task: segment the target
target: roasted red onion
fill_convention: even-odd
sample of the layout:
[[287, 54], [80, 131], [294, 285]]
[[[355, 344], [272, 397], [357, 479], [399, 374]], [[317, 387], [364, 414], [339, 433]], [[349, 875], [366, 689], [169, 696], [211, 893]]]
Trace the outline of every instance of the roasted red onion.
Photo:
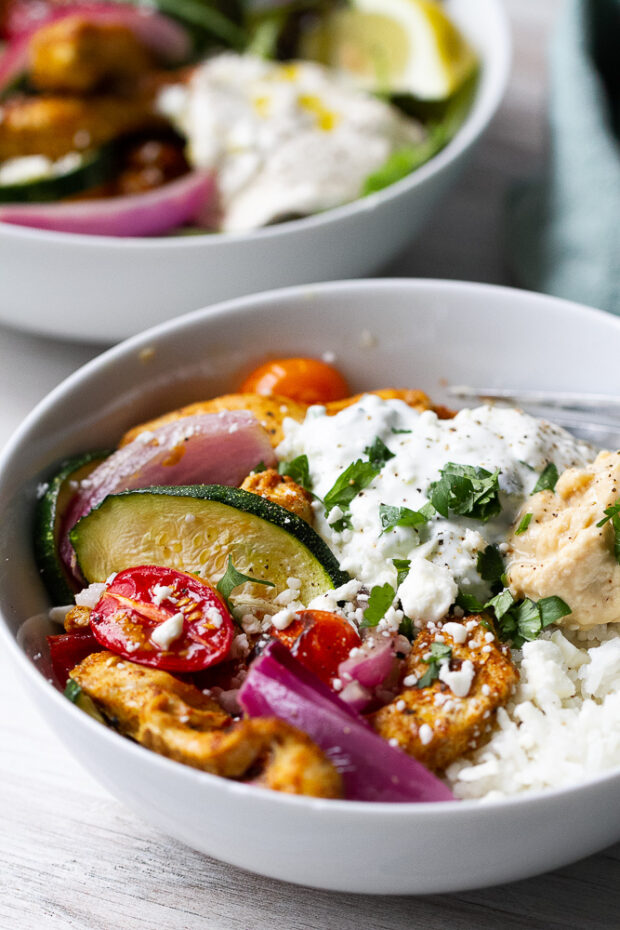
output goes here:
[[108, 495], [123, 491], [160, 485], [220, 484], [237, 486], [255, 465], [261, 462], [269, 466], [276, 461], [268, 436], [253, 414], [246, 411], [225, 412], [189, 416], [165, 424], [151, 431], [143, 433], [108, 457], [81, 483], [64, 516], [60, 545], [61, 558], [71, 576], [80, 581], [75, 561], [75, 553], [67, 535], [73, 526]]
[[99, 199], [41, 204], [9, 204], [0, 206], [0, 221], [11, 224], [70, 233], [119, 237], [150, 236], [166, 233], [181, 226], [195, 221], [211, 199], [215, 197], [215, 182], [210, 172], [195, 171], [145, 193]]
[[450, 790], [421, 764], [378, 736], [359, 715], [332, 692], [330, 688], [300, 664], [282, 644], [273, 640], [253, 663], [239, 693], [239, 703], [250, 717], [273, 716], [286, 721], [304, 731], [320, 746], [342, 775], [347, 799], [388, 802], [428, 802], [454, 800]]

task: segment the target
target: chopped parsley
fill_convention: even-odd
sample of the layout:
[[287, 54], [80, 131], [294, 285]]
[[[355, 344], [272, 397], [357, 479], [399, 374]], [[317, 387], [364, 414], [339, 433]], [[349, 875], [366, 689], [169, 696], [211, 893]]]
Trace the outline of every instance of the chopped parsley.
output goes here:
[[244, 574], [238, 571], [234, 566], [231, 556], [229, 554], [226, 571], [215, 587], [221, 595], [230, 611], [231, 607], [229, 602], [229, 598], [233, 590], [238, 586], [246, 582], [251, 582], [264, 585], [270, 587], [275, 587], [273, 582], [255, 578]]
[[400, 429], [392, 428], [391, 430], [392, 434], [396, 435], [403, 434], [411, 434], [413, 430], [407, 429]]
[[343, 512], [343, 516], [331, 524], [334, 531], [339, 532], [351, 525], [350, 516], [348, 512], [352, 501], [360, 491], [368, 487], [379, 473], [383, 465], [395, 456], [378, 436], [373, 443], [363, 450], [368, 457], [368, 461], [359, 458], [345, 469], [325, 496], [323, 500], [326, 518], [337, 505]]
[[505, 570], [503, 559], [497, 546], [495, 545], [489, 545], [482, 551], [478, 552], [476, 566], [478, 572], [482, 579], [493, 585], [500, 582]]
[[520, 535], [526, 532], [529, 526], [533, 516], [533, 515], [530, 511], [524, 515], [515, 531], [515, 535]]
[[532, 491], [532, 495], [546, 489], [554, 492], [559, 476], [558, 470], [554, 463], [549, 463], [540, 475], [537, 482]]
[[71, 678], [69, 678], [66, 685], [64, 692], [64, 696], [69, 699], [72, 703], [76, 703], [76, 702], [82, 693], [82, 689], [78, 682]]
[[280, 462], [278, 466], [278, 474], [289, 477], [306, 490], [312, 491], [312, 482], [310, 477], [308, 457], [305, 453], [298, 456], [289, 462]]
[[375, 627], [385, 615], [388, 609], [392, 606], [395, 596], [395, 591], [393, 587], [387, 583], [380, 586], [378, 585], [372, 587], [369, 598], [367, 607], [364, 612], [364, 618], [361, 624], [362, 628]]
[[414, 627], [413, 622], [410, 618], [405, 616], [399, 625], [399, 629], [398, 630], [399, 634], [405, 636], [408, 640], [412, 641], [415, 637], [416, 633]]
[[430, 486], [430, 501], [435, 508], [444, 518], [448, 518], [450, 511], [458, 515], [474, 518], [486, 522], [501, 512], [501, 504], [499, 498], [499, 469], [492, 473], [481, 467], [448, 463], [440, 470], [441, 478]]
[[323, 500], [326, 517], [336, 505], [343, 511], [343, 517], [332, 524], [333, 529], [338, 532], [350, 525], [350, 518], [348, 512], [350, 504], [360, 491], [370, 485], [379, 472], [369, 461], [358, 459], [346, 468], [337, 479], [332, 488], [328, 491]]
[[380, 504], [379, 511], [382, 529], [382, 534], [389, 530], [399, 526], [412, 527], [422, 526], [428, 522], [429, 516], [423, 510], [415, 511], [407, 507], [400, 507], [383, 504]]
[[602, 520], [597, 523], [597, 527], [603, 527], [607, 522], [611, 521], [614, 534], [614, 555], [617, 562], [620, 563], [620, 500], [617, 500], [614, 504], [604, 510], [605, 516]]
[[428, 664], [428, 669], [416, 684], [417, 689], [426, 687], [439, 677], [440, 663], [445, 660], [449, 661], [452, 655], [452, 650], [450, 646], [442, 643], [432, 642], [430, 649], [430, 656], [421, 660]]
[[395, 457], [394, 453], [390, 451], [380, 438], [377, 436], [372, 444], [364, 449], [364, 453], [367, 455], [370, 462], [378, 471], [391, 459]]
[[479, 601], [475, 596], [460, 590], [458, 591], [455, 604], [468, 613], [479, 613], [485, 609], [485, 604]]
[[267, 470], [267, 467], [265, 463], [261, 460], [256, 464], [252, 470], [252, 473], [256, 474], [261, 473]]
[[516, 602], [507, 588], [489, 601], [485, 606], [494, 610], [499, 635], [504, 640], [511, 640], [514, 648], [520, 648], [525, 641], [531, 641], [536, 639], [544, 629], [561, 618], [571, 613], [571, 609], [561, 598], [554, 596], [547, 597], [535, 602], [528, 597]]
[[411, 559], [401, 558], [393, 558], [392, 562], [397, 572], [397, 588], [401, 585], [409, 573], [411, 563]]

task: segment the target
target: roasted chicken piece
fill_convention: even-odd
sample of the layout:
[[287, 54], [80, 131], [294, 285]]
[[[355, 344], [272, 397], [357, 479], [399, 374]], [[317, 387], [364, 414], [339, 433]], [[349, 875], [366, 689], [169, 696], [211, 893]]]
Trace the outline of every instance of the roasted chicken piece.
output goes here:
[[95, 22], [83, 16], [76, 14], [41, 27], [32, 37], [29, 48], [30, 67], [29, 80], [38, 91], [68, 93], [80, 95], [94, 91], [104, 85], [127, 85], [139, 75], [153, 68], [155, 63], [152, 54], [128, 27], [115, 22]]
[[304, 419], [307, 406], [284, 397], [273, 395], [268, 397], [256, 394], [226, 394], [209, 400], [198, 402], [163, 415], [155, 419], [132, 428], [123, 437], [119, 445], [123, 446], [137, 437], [141, 432], [153, 430], [166, 423], [188, 416], [199, 414], [217, 413], [223, 411], [247, 410], [254, 414], [269, 435], [273, 447], [277, 446], [283, 438], [282, 423], [287, 416], [300, 422]]
[[421, 412], [428, 409], [433, 410], [440, 419], [448, 419], [454, 416], [455, 412], [442, 405], [433, 405], [428, 397], [423, 391], [415, 389], [401, 389], [388, 388], [368, 391], [337, 401], [328, 402], [325, 406], [328, 415], [334, 415], [349, 406], [358, 401], [366, 394], [376, 395], [385, 400], [401, 400], [408, 405]]
[[56, 96], [21, 97], [5, 102], [0, 111], [0, 161], [39, 153], [55, 160], [72, 151], [95, 148], [130, 132], [165, 127], [165, 122], [154, 110], [152, 98], [146, 94], [132, 97], [96, 96], [86, 99]]
[[67, 613], [64, 620], [64, 628], [67, 633], [82, 631], [90, 627], [90, 622], [91, 608], [84, 606], [74, 606]]
[[343, 796], [340, 774], [307, 735], [282, 721], [269, 718], [246, 719], [236, 722], [211, 698], [192, 685], [179, 681], [168, 673], [135, 664], [109, 652], [99, 652], [89, 656], [71, 671], [70, 675], [93, 701], [98, 709], [125, 735], [167, 757], [210, 773], [230, 778], [250, 780], [282, 792], [332, 798]]
[[325, 406], [328, 415], [334, 415], [344, 409], [352, 405], [358, 401], [366, 394], [372, 394], [380, 397], [385, 400], [401, 400], [415, 409], [422, 411], [432, 408], [430, 400], [423, 391], [415, 389], [399, 389], [387, 388], [363, 392], [341, 400], [328, 402]]
[[[371, 722], [377, 732], [386, 739], [395, 740], [398, 746], [434, 771], [441, 771], [455, 759], [482, 744], [489, 737], [497, 708], [507, 702], [519, 678], [518, 672], [510, 658], [508, 647], [499, 643], [481, 616], [472, 616], [457, 624], [467, 637], [462, 643], [463, 634], [451, 635], [452, 623], [445, 629], [425, 630], [418, 635], [406, 660], [404, 681], [409, 685], [408, 676], [414, 676], [419, 680], [428, 672], [431, 647], [438, 641], [451, 648], [449, 672], [464, 672], [465, 684], [468, 678], [466, 662], [471, 662], [473, 673], [468, 690], [461, 698], [443, 681], [437, 678], [425, 687], [407, 686], [396, 698], [372, 715]], [[458, 684], [453, 681], [452, 687], [459, 692]]]
[[311, 524], [313, 523], [314, 515], [312, 508], [312, 495], [288, 476], [282, 476], [274, 469], [268, 469], [264, 471], [250, 474], [241, 484], [241, 488], [270, 500], [278, 504]]

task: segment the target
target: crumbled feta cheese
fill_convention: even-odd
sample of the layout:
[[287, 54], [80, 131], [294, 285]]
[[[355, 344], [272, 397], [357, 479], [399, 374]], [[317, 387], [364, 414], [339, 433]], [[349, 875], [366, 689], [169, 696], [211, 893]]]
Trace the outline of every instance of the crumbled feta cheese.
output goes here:
[[450, 621], [443, 624], [443, 630], [458, 644], [463, 644], [467, 637], [467, 629], [463, 624]]
[[105, 592], [107, 587], [105, 583], [93, 583], [75, 595], [75, 599], [76, 605], [87, 607], [94, 608], [99, 600]]
[[467, 659], [462, 662], [460, 669], [451, 671], [449, 667], [449, 660], [440, 662], [439, 677], [440, 681], [447, 685], [455, 696], [461, 698], [466, 697], [469, 692], [474, 676], [474, 667], [472, 661]]
[[182, 635], [184, 626], [184, 617], [182, 613], [178, 612], [156, 627], [151, 634], [151, 640], [163, 649], [168, 650], [171, 644]]
[[432, 740], [434, 735], [434, 731], [429, 725], [424, 723], [420, 726], [419, 731], [419, 736], [420, 740], [423, 745], [428, 745]]

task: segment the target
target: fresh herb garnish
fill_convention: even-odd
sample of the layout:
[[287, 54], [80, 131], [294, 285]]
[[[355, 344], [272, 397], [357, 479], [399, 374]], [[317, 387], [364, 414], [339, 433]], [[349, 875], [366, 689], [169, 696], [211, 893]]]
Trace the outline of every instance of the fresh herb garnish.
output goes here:
[[407, 429], [400, 429], [392, 428], [391, 430], [392, 434], [396, 435], [403, 434], [411, 434], [413, 430]]
[[408, 640], [412, 641], [415, 637], [415, 631], [414, 627], [413, 622], [410, 618], [405, 616], [399, 625], [399, 629], [398, 630], [399, 634], [405, 636]]
[[604, 510], [606, 517], [597, 523], [597, 527], [601, 527], [611, 520], [614, 536], [614, 555], [617, 562], [620, 563], [620, 499], [612, 505]]
[[267, 470], [267, 467], [265, 463], [261, 460], [256, 464], [252, 470], [252, 473], [256, 474], [261, 473]]
[[275, 587], [273, 582], [255, 578], [244, 574], [238, 571], [234, 566], [231, 555], [229, 555], [225, 573], [215, 587], [226, 603], [227, 607], [231, 610], [231, 606], [229, 602], [229, 598], [233, 590], [238, 586], [246, 582], [251, 582], [270, 587]]
[[343, 517], [331, 525], [338, 533], [346, 526], [350, 525], [350, 520], [347, 514], [350, 504], [360, 491], [369, 486], [379, 472], [370, 462], [358, 459], [346, 468], [337, 479], [332, 488], [328, 491], [323, 500], [326, 517], [336, 505], [343, 511]]
[[532, 495], [546, 489], [554, 492], [559, 476], [558, 470], [554, 463], [549, 463], [540, 475], [532, 491]]
[[415, 527], [427, 524], [429, 517], [421, 511], [414, 511], [407, 507], [398, 507], [384, 504], [380, 504], [379, 510], [382, 529], [382, 534], [398, 526]]
[[308, 456], [303, 454], [298, 456], [289, 462], [280, 462], [278, 466], [278, 474], [289, 477], [306, 490], [312, 491], [312, 482], [310, 477]]
[[497, 546], [495, 545], [489, 545], [482, 551], [478, 552], [476, 566], [478, 572], [482, 579], [493, 585], [500, 581], [505, 571], [504, 562]]
[[393, 558], [392, 562], [397, 572], [397, 589], [403, 583], [409, 572], [411, 563], [410, 559]]
[[430, 657], [421, 659], [430, 667], [416, 683], [416, 688], [423, 688], [429, 685], [439, 677], [440, 663], [451, 658], [452, 654], [452, 650], [450, 646], [442, 643], [432, 642], [430, 649]]
[[506, 588], [488, 601], [483, 607], [493, 609], [497, 621], [500, 621], [508, 611], [512, 608], [515, 603], [515, 600], [508, 588]]
[[511, 640], [513, 647], [520, 648], [525, 641], [531, 641], [536, 639], [544, 629], [561, 618], [571, 613], [571, 609], [561, 598], [554, 596], [547, 597], [535, 602], [529, 598], [525, 598], [519, 601], [515, 601], [509, 590], [505, 589], [484, 606], [494, 609], [499, 635], [504, 640]]
[[518, 526], [515, 531], [515, 535], [520, 535], [526, 532], [529, 526], [533, 516], [532, 512], [527, 512], [522, 518]]
[[478, 613], [484, 609], [485, 605], [481, 602], [473, 595], [459, 590], [455, 601], [456, 605], [468, 613]]
[[369, 485], [379, 473], [383, 465], [394, 455], [377, 436], [373, 443], [363, 450], [368, 457], [368, 461], [359, 458], [345, 469], [325, 496], [323, 500], [326, 518], [337, 505], [343, 512], [343, 516], [331, 524], [334, 531], [340, 532], [346, 527], [351, 525], [350, 517], [348, 511], [351, 503], [358, 493]]
[[383, 442], [380, 437], [376, 437], [372, 444], [364, 449], [364, 453], [368, 456], [369, 461], [373, 467], [379, 470], [391, 459], [396, 456]]
[[66, 685], [64, 692], [64, 696], [69, 699], [72, 703], [76, 703], [76, 702], [82, 693], [82, 689], [78, 682], [71, 678], [69, 678]]
[[540, 611], [543, 629], [554, 623], [559, 619], [571, 613], [570, 607], [560, 598], [556, 596], [549, 596], [538, 601], [538, 607]]
[[448, 518], [450, 511], [458, 515], [470, 517], [485, 522], [500, 513], [501, 507], [499, 496], [498, 470], [492, 473], [481, 467], [447, 463], [440, 472], [442, 477], [430, 486], [430, 500], [434, 507], [443, 517]]
[[391, 585], [386, 583], [380, 586], [378, 585], [372, 587], [369, 598], [367, 607], [364, 612], [364, 618], [361, 624], [362, 628], [375, 627], [384, 616], [389, 608], [391, 607], [395, 597], [395, 592]]

